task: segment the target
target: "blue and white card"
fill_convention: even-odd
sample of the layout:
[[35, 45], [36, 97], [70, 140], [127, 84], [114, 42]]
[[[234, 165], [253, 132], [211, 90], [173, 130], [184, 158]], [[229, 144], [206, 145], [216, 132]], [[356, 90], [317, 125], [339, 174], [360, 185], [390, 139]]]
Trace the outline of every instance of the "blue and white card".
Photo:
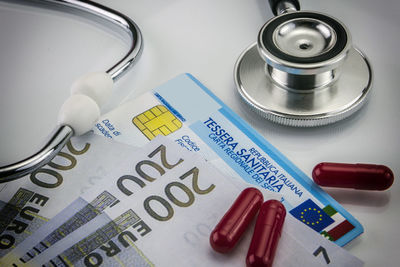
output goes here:
[[187, 150], [200, 154], [225, 174], [240, 178], [249, 183], [264, 189], [280, 193], [284, 196], [282, 201], [289, 213], [301, 222], [340, 246], [344, 245], [362, 233], [364, 229], [357, 220], [332, 198], [316, 185], [313, 181], [220, 100], [208, 89], [190, 74], [182, 74], [155, 89], [120, 106], [114, 110], [102, 116], [95, 127], [95, 133], [135, 146], [142, 146], [158, 135], [164, 135], [170, 138]]

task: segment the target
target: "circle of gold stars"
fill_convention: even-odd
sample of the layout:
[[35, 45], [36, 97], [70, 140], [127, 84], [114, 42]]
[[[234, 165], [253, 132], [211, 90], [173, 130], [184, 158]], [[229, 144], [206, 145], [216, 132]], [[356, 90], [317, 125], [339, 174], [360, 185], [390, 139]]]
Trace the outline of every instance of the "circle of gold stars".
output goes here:
[[[304, 209], [301, 213], [300, 220], [301, 218], [302, 222], [306, 223], [308, 225], [312, 225], [319, 224], [323, 219], [322, 220], [323, 215], [321, 213], [319, 209], [318, 212], [316, 208], [307, 208], [309, 209]], [[319, 217], [317, 221], [315, 222], [306, 221], [306, 219], [304, 217], [305, 212], [309, 212], [307, 211], [316, 211], [319, 215]]]

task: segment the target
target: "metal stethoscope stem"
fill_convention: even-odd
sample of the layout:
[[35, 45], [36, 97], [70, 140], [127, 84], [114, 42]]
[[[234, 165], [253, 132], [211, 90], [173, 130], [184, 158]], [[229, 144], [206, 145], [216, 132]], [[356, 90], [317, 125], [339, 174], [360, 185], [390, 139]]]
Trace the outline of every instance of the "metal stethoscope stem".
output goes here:
[[270, 8], [272, 8], [275, 15], [280, 15], [289, 12], [293, 12], [298, 10], [299, 8], [300, 7], [296, 6], [297, 2], [293, 2], [289, 0], [283, 0], [285, 1], [280, 1], [275, 4], [276, 5]]
[[[96, 3], [88, 1], [68, 0], [34, 0], [40, 3], [67, 7], [92, 14], [118, 26], [126, 32], [130, 39], [130, 49], [120, 61], [106, 71], [111, 77], [114, 82], [127, 72], [136, 62], [140, 56], [143, 48], [143, 42], [141, 32], [137, 25], [128, 17], [114, 10]], [[74, 132], [70, 126], [66, 125], [60, 125], [56, 130], [48, 142], [35, 154], [23, 160], [6, 166], [0, 167], [0, 183], [11, 181], [31, 173], [50, 162], [72, 137]]]

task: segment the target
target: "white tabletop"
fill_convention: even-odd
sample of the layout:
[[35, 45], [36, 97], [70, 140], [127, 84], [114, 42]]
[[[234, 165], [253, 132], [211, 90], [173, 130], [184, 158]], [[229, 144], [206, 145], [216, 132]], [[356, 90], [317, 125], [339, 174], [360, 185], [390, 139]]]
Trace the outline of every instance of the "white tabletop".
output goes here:
[[[188, 72], [196, 77], [307, 174], [311, 174], [313, 167], [323, 161], [336, 162], [384, 164], [391, 168], [397, 176], [400, 172], [400, 144], [399, 140], [400, 122], [400, 69], [398, 48], [400, 19], [400, 2], [396, 0], [379, 1], [371, 0], [339, 0], [331, 1], [301, 0], [302, 9], [324, 12], [338, 18], [347, 25], [353, 35], [353, 43], [365, 53], [371, 62], [374, 73], [373, 91], [366, 106], [347, 120], [328, 126], [304, 129], [285, 127], [268, 122], [249, 111], [239, 98], [233, 80], [233, 66], [240, 53], [249, 45], [255, 42], [259, 28], [272, 16], [265, 0], [201, 0], [112, 0], [97, 1], [129, 15], [141, 28], [144, 38], [144, 52], [138, 64], [117, 83], [115, 93], [103, 112], [110, 110], [128, 96], [135, 97], [181, 73]], [[56, 125], [58, 109], [69, 94], [69, 87], [76, 77], [90, 71], [105, 70], [125, 52], [127, 45], [112, 33], [76, 16], [13, 5], [0, 2], [0, 130], [0, 166], [32, 154]], [[364, 261], [367, 267], [382, 266], [398, 266], [400, 239], [399, 215], [400, 195], [400, 185], [396, 177], [392, 188], [383, 192], [372, 192], [349, 190], [327, 190], [332, 196], [355, 216], [365, 228], [365, 233], [344, 247]]]

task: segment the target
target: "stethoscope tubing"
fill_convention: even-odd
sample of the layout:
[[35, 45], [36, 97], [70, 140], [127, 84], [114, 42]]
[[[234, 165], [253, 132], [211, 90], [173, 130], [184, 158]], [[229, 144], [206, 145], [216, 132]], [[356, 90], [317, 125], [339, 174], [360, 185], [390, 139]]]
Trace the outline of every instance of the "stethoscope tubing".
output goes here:
[[[45, 5], [49, 7], [53, 5], [70, 8], [92, 14], [106, 20], [122, 29], [126, 32], [130, 39], [130, 47], [127, 53], [114, 65], [106, 71], [111, 77], [114, 82], [124, 75], [137, 61], [140, 57], [143, 49], [143, 40], [141, 32], [139, 28], [131, 18], [117, 11], [97, 3], [85, 0], [35, 0], [28, 3], [35, 2]], [[59, 125], [47, 142], [38, 152], [27, 158], [12, 164], [0, 167], [0, 183], [12, 181], [20, 178], [35, 171], [50, 162], [66, 144], [74, 134], [73, 129], [67, 125]]]

